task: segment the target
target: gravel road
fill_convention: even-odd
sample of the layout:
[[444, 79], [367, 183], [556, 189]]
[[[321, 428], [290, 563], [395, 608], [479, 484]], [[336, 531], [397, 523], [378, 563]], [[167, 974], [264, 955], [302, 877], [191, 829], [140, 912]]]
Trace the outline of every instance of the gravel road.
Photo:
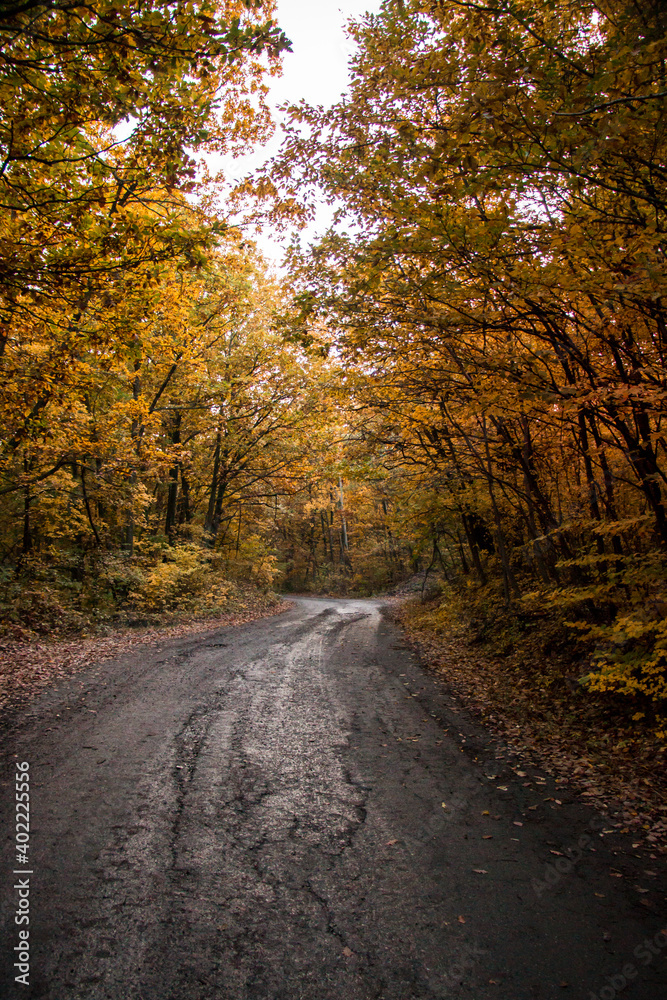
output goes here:
[[[2, 948], [0, 996], [73, 1000], [529, 1000], [555, 998], [661, 1000], [667, 996], [667, 927], [663, 862], [621, 851], [626, 842], [599, 834], [605, 822], [529, 766], [520, 776], [496, 757], [496, 746], [456, 705], [440, 682], [422, 669], [377, 601], [299, 598], [283, 616], [176, 640], [94, 666], [45, 694], [2, 736]], [[14, 875], [14, 762], [30, 762], [31, 808], [30, 875]], [[29, 986], [14, 982], [18, 881], [29, 878]]]

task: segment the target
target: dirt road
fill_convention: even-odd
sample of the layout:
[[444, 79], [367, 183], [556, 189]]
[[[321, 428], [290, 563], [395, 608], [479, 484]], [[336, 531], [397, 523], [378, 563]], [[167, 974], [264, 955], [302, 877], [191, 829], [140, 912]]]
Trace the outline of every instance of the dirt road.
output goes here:
[[[272, 619], [179, 640], [95, 666], [45, 695], [2, 738], [2, 996], [69, 1000], [468, 1000], [612, 999], [620, 992], [630, 1000], [660, 1000], [667, 995], [667, 941], [661, 861], [612, 853], [621, 844], [600, 835], [604, 821], [532, 769], [519, 776], [498, 760], [490, 743], [406, 649], [400, 634], [372, 600], [298, 599], [294, 609]], [[14, 762], [30, 763], [30, 875], [15, 874]], [[21, 879], [29, 879], [29, 986], [14, 981], [20, 926], [15, 923]]]

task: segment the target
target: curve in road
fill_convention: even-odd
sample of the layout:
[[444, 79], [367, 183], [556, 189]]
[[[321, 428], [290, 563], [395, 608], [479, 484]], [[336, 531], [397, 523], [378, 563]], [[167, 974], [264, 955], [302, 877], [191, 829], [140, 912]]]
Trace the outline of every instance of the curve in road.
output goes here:
[[[172, 642], [96, 666], [41, 697], [5, 738], [2, 816], [4, 844], [2, 996], [68, 1000], [482, 1000], [546, 1000], [564, 996], [610, 1000], [624, 979], [630, 1000], [658, 1000], [667, 994], [660, 913], [643, 910], [613, 877], [614, 857], [600, 835], [601, 819], [556, 791], [550, 779], [535, 774], [522, 782], [499, 761], [488, 738], [460, 713], [438, 680], [419, 666], [377, 601], [300, 598], [284, 615]], [[30, 986], [15, 983], [16, 893], [12, 883], [13, 769], [16, 758], [30, 762], [32, 783]]]

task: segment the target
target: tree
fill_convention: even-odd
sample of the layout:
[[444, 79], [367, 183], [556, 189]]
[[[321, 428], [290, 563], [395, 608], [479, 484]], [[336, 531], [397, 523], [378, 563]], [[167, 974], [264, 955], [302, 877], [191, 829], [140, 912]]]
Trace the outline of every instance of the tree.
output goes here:
[[[182, 365], [200, 370], [216, 351], [199, 329], [207, 324], [185, 297], [198, 294], [216, 270], [221, 284], [240, 283], [231, 297], [237, 307], [251, 270], [239, 249], [240, 239], [210, 207], [215, 187], [197, 158], [206, 153], [240, 149], [269, 131], [264, 78], [278, 69], [279, 55], [290, 44], [272, 19], [273, 3], [237, 2], [71, 4], [57, 1], [7, 4], [0, 13], [2, 42], [0, 142], [3, 152], [0, 169], [0, 407], [0, 490], [5, 500], [1, 529], [3, 562], [21, 576], [72, 571], [78, 586], [91, 568], [87, 563], [122, 548], [128, 555], [151, 527], [152, 505], [163, 470], [183, 461], [183, 431], [162, 410]], [[185, 479], [179, 465], [185, 520], [191, 515]], [[168, 534], [174, 534], [174, 510], [168, 505]]]
[[[257, 19], [270, 5], [202, 4], [107, 4], [33, 3], [4, 6], [2, 16], [3, 59], [0, 68], [2, 166], [0, 170], [0, 365], [0, 392], [12, 393], [18, 382], [33, 388], [20, 407], [23, 423], [6, 436], [5, 449], [13, 449], [40, 415], [64, 369], [76, 358], [83, 315], [100, 312], [126, 295], [131, 272], [140, 271], [139, 281], [159, 281], [165, 262], [179, 260], [184, 268], [199, 265], [217, 238], [222, 222], [185, 209], [184, 196], [195, 190], [195, 154], [250, 142], [267, 129], [267, 114], [261, 103], [262, 51], [274, 62], [288, 42], [271, 21]], [[97, 341], [105, 337], [98, 323]]]
[[476, 564], [479, 578], [498, 577], [508, 604], [526, 589], [551, 588], [559, 601], [591, 601], [609, 622], [630, 601], [645, 646], [632, 670], [635, 683], [659, 697], [664, 689], [664, 658], [654, 630], [662, 599], [667, 534], [663, 424], [665, 410], [664, 301], [665, 159], [664, 14], [660, 4], [546, 2], [444, 0], [437, 4], [388, 2], [352, 29], [359, 46], [350, 96], [329, 110], [293, 107], [283, 152], [255, 190], [274, 199], [274, 215], [291, 213], [296, 192], [321, 193], [338, 207], [336, 225], [311, 250], [293, 250], [293, 270], [300, 289], [292, 318], [296, 332], [312, 321], [328, 322], [338, 350], [366, 383], [357, 393], [378, 446], [392, 448], [407, 483], [419, 475], [424, 496], [433, 496], [431, 531], [434, 535], [443, 503], [459, 523], [445, 529], [467, 540], [461, 561]]

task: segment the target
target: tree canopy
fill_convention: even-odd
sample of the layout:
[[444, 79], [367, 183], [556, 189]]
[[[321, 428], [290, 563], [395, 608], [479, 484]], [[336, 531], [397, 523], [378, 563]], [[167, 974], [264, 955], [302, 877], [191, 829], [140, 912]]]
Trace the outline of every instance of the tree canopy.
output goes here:
[[536, 598], [571, 608], [571, 618], [600, 641], [590, 684], [632, 694], [667, 695], [664, 572], [667, 541], [665, 445], [665, 101], [665, 15], [661, 4], [449, 0], [399, 3], [387, 0], [378, 16], [368, 16], [353, 29], [358, 48], [349, 96], [331, 109], [294, 106], [282, 154], [254, 189], [271, 200], [273, 215], [306, 213], [308, 198], [322, 192], [337, 209], [337, 223], [313, 247], [291, 253], [297, 291], [291, 319], [296, 336], [314, 321], [327, 323], [331, 342], [346, 360], [355, 439], [372, 453], [419, 537], [428, 537], [446, 572], [476, 573], [480, 586], [497, 577], [506, 603]]
[[116, 3], [29, 3], [4, 6], [1, 15], [0, 332], [0, 492], [0, 533], [7, 599], [18, 607], [30, 580], [71, 592], [71, 603], [96, 607], [128, 597], [156, 607], [232, 568], [260, 582], [372, 592], [420, 568], [509, 608], [553, 607], [590, 640], [592, 656], [582, 680], [590, 688], [659, 703], [667, 694], [665, 401], [666, 15], [660, 2], [552, 0], [389, 0], [350, 28], [357, 46], [349, 93], [331, 108], [292, 106], [282, 151], [271, 165], [239, 187], [257, 215], [288, 225], [305, 220], [322, 196], [335, 208], [334, 225], [308, 248], [293, 242], [287, 279], [271, 279], [248, 237], [230, 223], [205, 165], [206, 154], [247, 149], [272, 128], [263, 96], [288, 42], [274, 21], [272, 3]]

